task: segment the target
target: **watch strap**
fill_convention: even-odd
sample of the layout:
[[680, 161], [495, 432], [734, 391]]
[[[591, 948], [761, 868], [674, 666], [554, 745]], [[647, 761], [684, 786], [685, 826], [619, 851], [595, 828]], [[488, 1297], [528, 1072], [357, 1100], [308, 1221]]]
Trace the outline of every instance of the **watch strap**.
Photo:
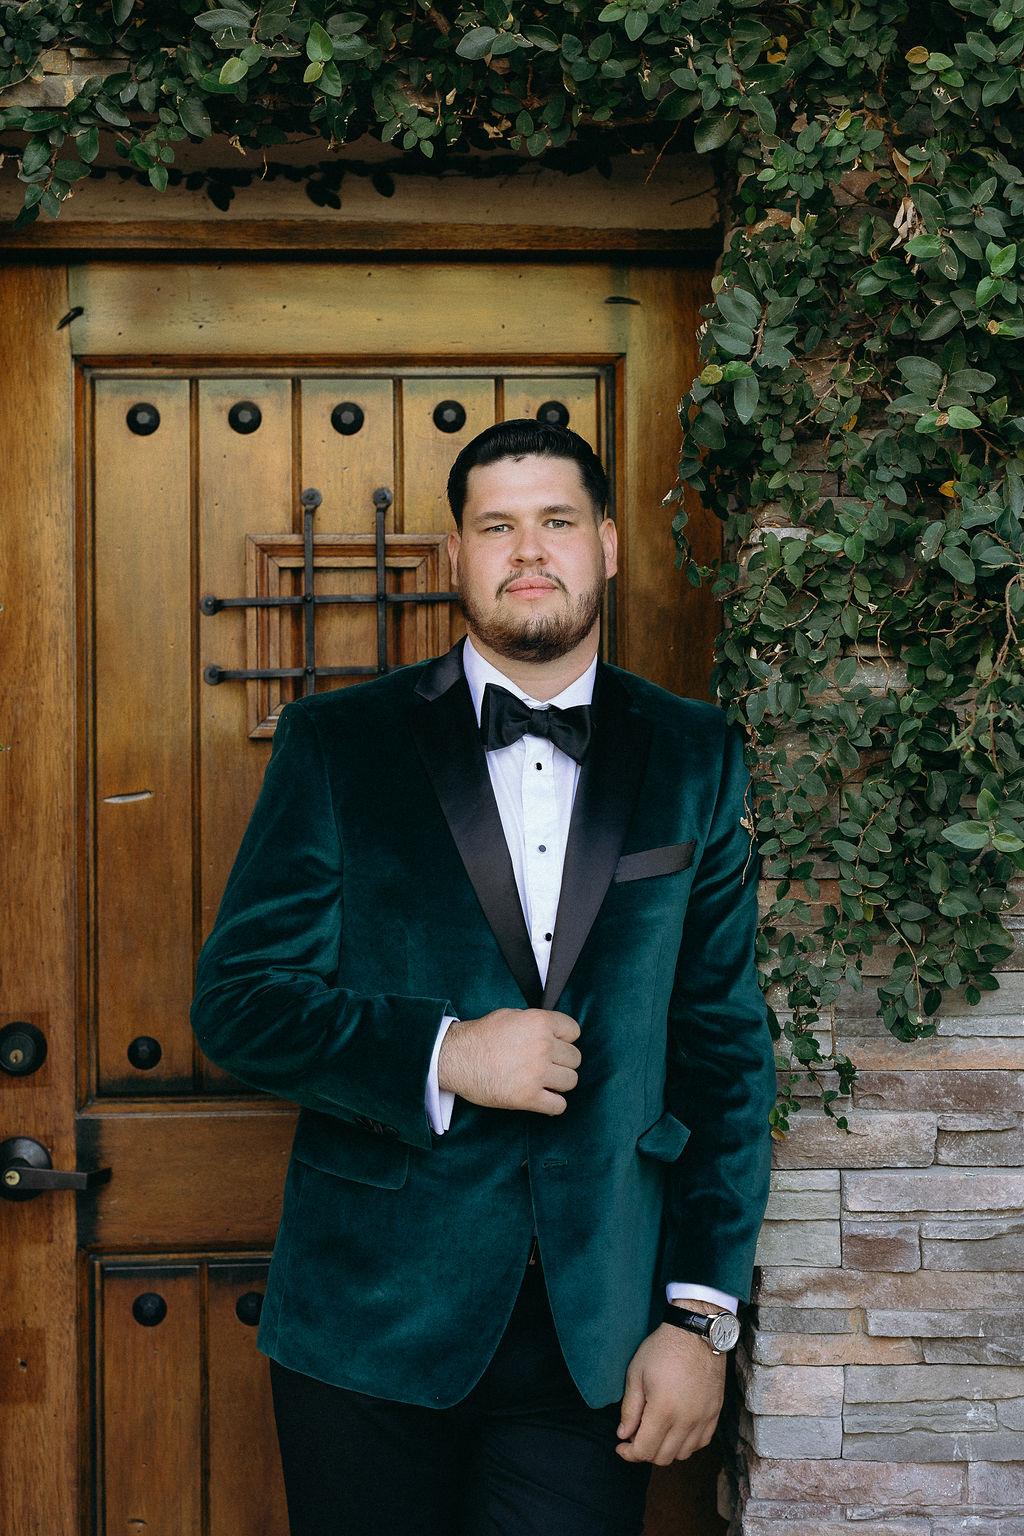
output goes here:
[[712, 1316], [694, 1312], [684, 1307], [667, 1303], [663, 1320], [672, 1325], [697, 1334], [704, 1337], [708, 1335], [711, 1326]]

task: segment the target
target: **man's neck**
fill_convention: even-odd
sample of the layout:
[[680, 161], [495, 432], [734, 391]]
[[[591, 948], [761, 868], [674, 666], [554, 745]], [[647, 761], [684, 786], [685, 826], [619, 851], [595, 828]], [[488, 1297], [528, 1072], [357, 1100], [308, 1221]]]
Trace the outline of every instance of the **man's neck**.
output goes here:
[[473, 646], [480, 655], [528, 696], [541, 702], [545, 702], [561, 693], [586, 672], [597, 655], [599, 632], [596, 627], [592, 634], [566, 655], [547, 662], [533, 662], [510, 659], [493, 650], [470, 631]]

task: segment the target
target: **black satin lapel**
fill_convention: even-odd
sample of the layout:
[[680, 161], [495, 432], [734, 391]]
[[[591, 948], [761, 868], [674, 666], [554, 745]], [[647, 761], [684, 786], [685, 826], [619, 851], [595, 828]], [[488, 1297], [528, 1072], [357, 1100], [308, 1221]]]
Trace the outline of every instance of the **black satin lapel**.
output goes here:
[[[528, 1006], [539, 1006], [542, 988], [480, 739], [469, 689], [460, 668], [446, 690], [431, 698], [422, 686], [417, 690], [425, 698], [410, 712], [411, 731], [488, 924]], [[434, 681], [450, 676], [449, 655], [435, 664]]]
[[583, 766], [572, 813], [550, 963], [542, 1006], [555, 1006], [589, 933], [613, 877], [646, 768], [651, 731], [648, 721], [632, 709], [626, 689], [612, 674], [599, 667], [595, 698], [596, 726], [592, 743]]

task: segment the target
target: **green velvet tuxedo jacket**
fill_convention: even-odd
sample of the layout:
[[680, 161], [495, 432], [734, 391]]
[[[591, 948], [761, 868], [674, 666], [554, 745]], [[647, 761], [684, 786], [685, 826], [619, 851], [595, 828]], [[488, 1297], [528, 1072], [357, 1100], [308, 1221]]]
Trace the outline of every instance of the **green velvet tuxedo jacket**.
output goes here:
[[[509, 1320], [535, 1229], [564, 1358], [586, 1400], [596, 1407], [619, 1398], [629, 1357], [662, 1315], [665, 1279], [690, 1280], [746, 1297], [769, 1178], [768, 1112], [775, 1094], [772, 1051], [752, 958], [758, 884], [740, 743], [716, 707], [680, 699], [623, 671], [599, 665], [594, 704], [596, 725], [574, 804], [547, 984], [540, 984], [458, 649], [364, 685], [302, 699], [282, 712], [264, 785], [199, 966], [193, 1025], [204, 1052], [244, 1081], [302, 1105], [260, 1329], [260, 1348], [289, 1368], [377, 1397], [446, 1407], [462, 1399], [482, 1374]], [[555, 1008], [579, 1020], [582, 1067], [563, 1116], [485, 1109], [457, 1099], [450, 1131], [432, 1134], [423, 1105], [429, 1062], [441, 1019], [529, 1005]]]

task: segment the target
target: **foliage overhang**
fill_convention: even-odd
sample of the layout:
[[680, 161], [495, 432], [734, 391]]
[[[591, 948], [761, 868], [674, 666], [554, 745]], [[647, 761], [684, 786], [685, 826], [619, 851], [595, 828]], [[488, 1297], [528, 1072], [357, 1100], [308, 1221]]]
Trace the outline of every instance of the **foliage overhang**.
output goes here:
[[[820, 1082], [829, 1113], [854, 1072], [831, 1040], [834, 1006], [875, 969], [883, 1022], [902, 1041], [928, 1035], [949, 993], [977, 1005], [1014, 947], [1003, 920], [1024, 860], [1024, 431], [1021, 339], [1024, 335], [1024, 0], [827, 0], [793, 5], [721, 0], [568, 0], [546, 6], [487, 0], [478, 7], [408, 3], [359, 12], [309, 0], [83, 4], [0, 1], [0, 128], [19, 130], [25, 221], [57, 211], [110, 135], [126, 162], [162, 190], [172, 172], [175, 142], [221, 135], [258, 152], [311, 129], [335, 147], [368, 132], [424, 158], [479, 146], [549, 158], [589, 136], [641, 130], [649, 139], [716, 154], [735, 222], [704, 318], [701, 373], [681, 403], [683, 443], [674, 532], [690, 580], [712, 583], [726, 614], [714, 679], [720, 698], [749, 736], [770, 901], [761, 934], [761, 962], [791, 1083], [775, 1114], [783, 1129], [804, 1071]], [[43, 49], [72, 46], [107, 60], [64, 108], [4, 107], [3, 89], [32, 75]], [[726, 521], [726, 558], [707, 568], [693, 561], [681, 497], [687, 486]]]

